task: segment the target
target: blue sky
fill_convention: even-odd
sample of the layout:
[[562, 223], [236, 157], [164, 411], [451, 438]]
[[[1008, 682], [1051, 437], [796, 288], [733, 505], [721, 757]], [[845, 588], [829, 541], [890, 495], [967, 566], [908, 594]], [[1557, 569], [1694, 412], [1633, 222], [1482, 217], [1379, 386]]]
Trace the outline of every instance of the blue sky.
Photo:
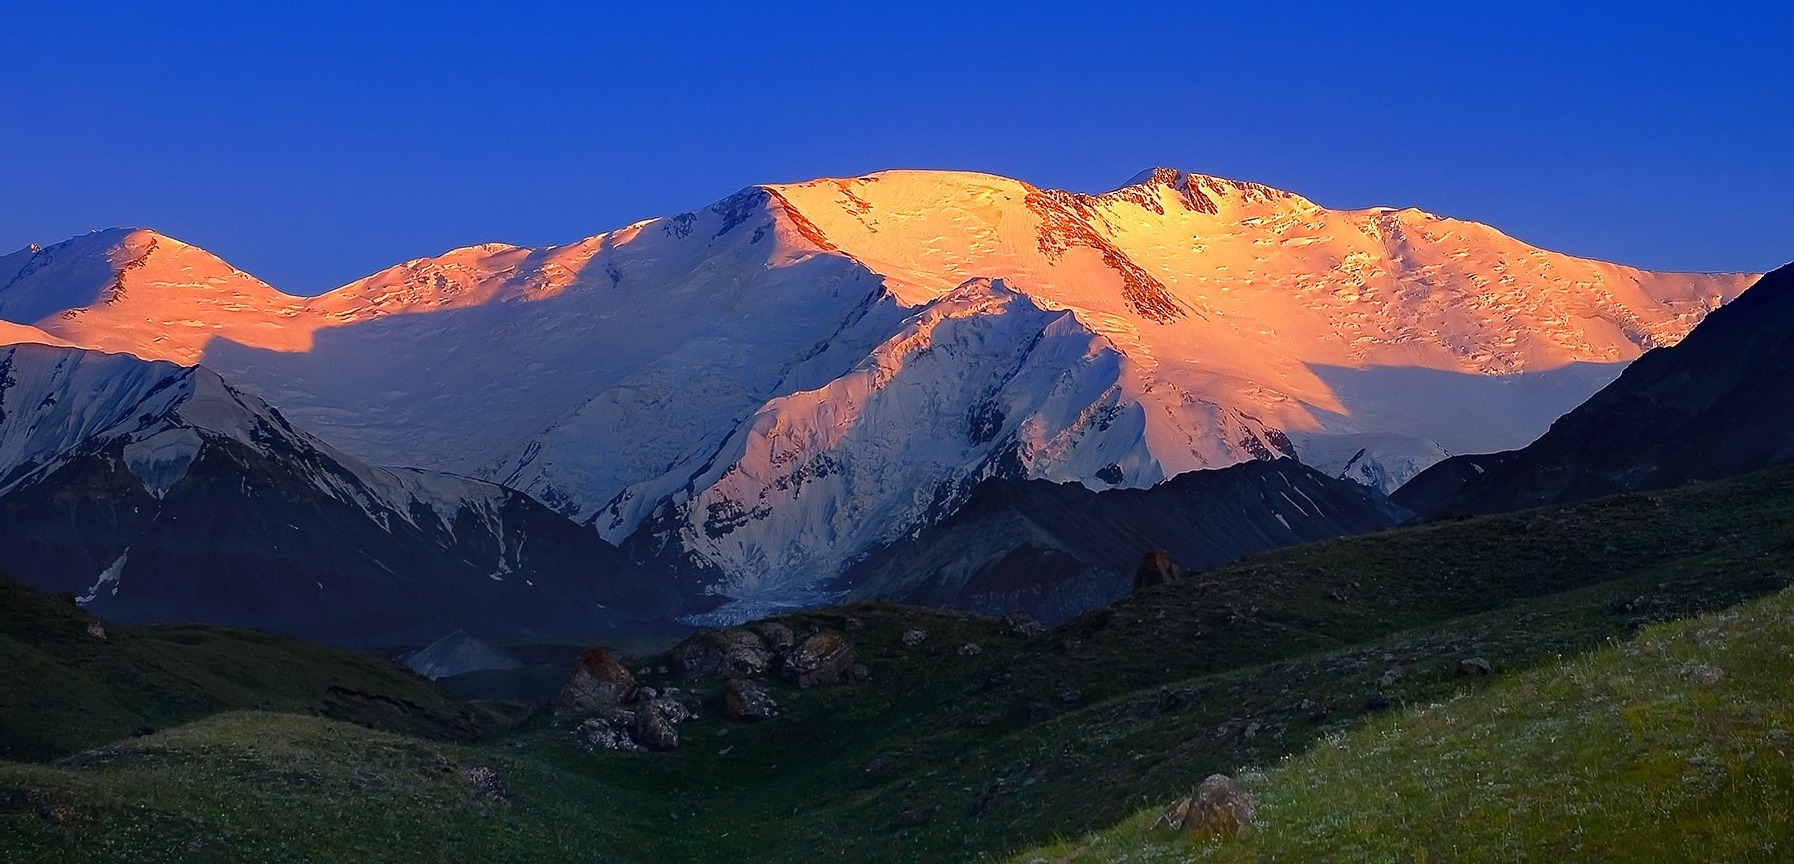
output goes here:
[[1270, 4], [688, 3], [643, 4], [215, 4], [10, 4], [0, 34], [0, 251], [114, 225], [148, 225], [209, 249], [289, 292], [314, 293], [398, 261], [476, 242], [555, 243], [706, 204], [750, 184], [914, 166], [981, 170], [1055, 187], [1101, 191], [1154, 164], [1267, 182], [1332, 206], [1408, 205], [1484, 222], [1545, 248], [1661, 269], [1761, 270], [1794, 258], [1794, 4]]

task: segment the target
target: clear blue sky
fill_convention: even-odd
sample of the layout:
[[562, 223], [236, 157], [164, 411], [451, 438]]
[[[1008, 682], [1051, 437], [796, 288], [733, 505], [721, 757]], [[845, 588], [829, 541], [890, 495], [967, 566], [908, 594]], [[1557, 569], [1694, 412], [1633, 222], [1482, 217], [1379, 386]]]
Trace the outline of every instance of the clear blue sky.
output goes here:
[[1794, 3], [1514, 3], [1137, 4], [687, 3], [491, 4], [13, 3], [0, 10], [0, 252], [111, 225], [147, 225], [208, 248], [289, 292], [313, 293], [398, 261], [474, 242], [561, 243], [644, 218], [699, 207], [749, 184], [920, 166], [989, 171], [1055, 187], [1101, 191], [1154, 164], [1267, 182], [1338, 208], [1390, 203], [1480, 220], [1546, 248], [1655, 268], [1761, 270], [1794, 258]]

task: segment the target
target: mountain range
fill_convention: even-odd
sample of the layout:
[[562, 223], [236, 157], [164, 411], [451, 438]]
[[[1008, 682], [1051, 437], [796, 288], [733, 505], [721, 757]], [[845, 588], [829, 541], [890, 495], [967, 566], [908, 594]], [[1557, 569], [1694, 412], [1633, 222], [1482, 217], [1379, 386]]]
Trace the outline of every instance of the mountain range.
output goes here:
[[[140, 365], [137, 388], [108, 395], [95, 419], [56, 420], [56, 436], [0, 416], [19, 445], [0, 502], [25, 521], [66, 499], [73, 514], [92, 514], [100, 497], [137, 508], [105, 515], [109, 540], [91, 541], [55, 586], [99, 599], [150, 552], [127, 543], [153, 500], [170, 521], [219, 459], [252, 488], [304, 488], [303, 506], [336, 514], [317, 524], [421, 533], [400, 546], [450, 550], [459, 591], [514, 589], [501, 565], [518, 540], [489, 516], [508, 507], [567, 551], [539, 559], [592, 562], [581, 578], [523, 579], [622, 602], [636, 619], [736, 620], [874, 589], [917, 591], [921, 544], [991, 482], [1078, 484], [1091, 490], [1143, 490], [1189, 472], [1294, 456], [1318, 481], [1351, 479], [1385, 493], [1445, 457], [1521, 447], [1648, 350], [1673, 344], [1754, 280], [1750, 274], [1657, 274], [1540, 250], [1481, 225], [1408, 209], [1333, 210], [1258, 184], [1158, 168], [1100, 196], [1045, 189], [991, 175], [916, 170], [750, 188], [708, 207], [553, 247], [477, 246], [404, 263], [313, 298], [284, 294], [199, 248], [147, 230], [109, 230], [0, 257], [0, 338], [47, 346], [10, 350], [26, 379], [68, 366]], [[32, 398], [70, 405], [90, 392], [64, 382], [7, 396], [14, 419]], [[478, 627], [418, 607], [385, 632]], [[382, 575], [391, 555], [338, 572], [376, 586], [445, 577]], [[1290, 538], [1312, 539], [1371, 524], [1318, 512]], [[269, 513], [255, 548], [272, 549], [283, 518]], [[354, 601], [388, 612], [417, 590]], [[200, 420], [189, 390], [230, 416]], [[62, 345], [125, 355], [79, 360]], [[293, 573], [327, 566], [304, 551]], [[452, 527], [471, 513], [483, 527], [471, 534]]]

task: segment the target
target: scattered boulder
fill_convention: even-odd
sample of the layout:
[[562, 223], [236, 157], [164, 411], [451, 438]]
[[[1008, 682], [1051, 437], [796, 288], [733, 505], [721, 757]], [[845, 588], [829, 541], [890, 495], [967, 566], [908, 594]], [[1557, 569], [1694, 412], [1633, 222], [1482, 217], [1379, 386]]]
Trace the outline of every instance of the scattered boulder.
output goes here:
[[573, 676], [562, 689], [556, 703], [556, 713], [563, 715], [578, 715], [605, 711], [629, 700], [635, 694], [636, 684], [634, 676], [607, 651], [601, 648], [594, 648], [583, 652], [576, 663]]
[[634, 740], [637, 745], [651, 750], [664, 751], [675, 749], [679, 743], [677, 724], [691, 717], [691, 713], [682, 703], [663, 697], [643, 704], [635, 716], [634, 729]]
[[476, 794], [485, 797], [503, 799], [508, 797], [508, 792], [502, 778], [496, 770], [488, 765], [462, 769], [459, 773], [461, 778], [473, 786]]
[[903, 812], [896, 817], [891, 824], [893, 828], [899, 829], [919, 826], [928, 822], [931, 818], [935, 808], [930, 807], [924, 808], [914, 808]]
[[1456, 674], [1461, 677], [1478, 677], [1492, 674], [1492, 666], [1488, 660], [1481, 658], [1468, 658], [1460, 661], [1457, 666]]
[[918, 645], [925, 641], [929, 635], [927, 630], [922, 628], [909, 628], [902, 633], [901, 640], [906, 647], [913, 647]]
[[636, 716], [628, 712], [616, 712], [611, 718], [595, 717], [587, 720], [574, 731], [575, 739], [586, 753], [598, 750], [617, 750], [630, 751], [642, 749], [635, 743], [630, 731]]
[[1032, 638], [1045, 632], [1045, 626], [1026, 612], [1019, 610], [1013, 610], [1003, 615], [1001, 621], [1009, 633], [1026, 638]]
[[774, 621], [763, 621], [747, 625], [749, 629], [760, 635], [768, 646], [775, 652], [787, 651], [796, 644], [796, 636], [790, 627], [782, 623]]
[[778, 711], [777, 703], [758, 685], [748, 679], [732, 679], [725, 683], [723, 694], [724, 715], [730, 719], [749, 722], [768, 719], [777, 715]]
[[1173, 803], [1160, 816], [1156, 824], [1201, 840], [1235, 836], [1248, 830], [1256, 813], [1257, 801], [1228, 775], [1214, 774], [1205, 779], [1191, 795]]
[[681, 675], [694, 678], [744, 678], [765, 675], [773, 666], [776, 656], [760, 633], [744, 626], [719, 630], [701, 629], [674, 647], [669, 654], [673, 666]]
[[1136, 572], [1133, 585], [1135, 591], [1152, 586], [1169, 584], [1176, 581], [1181, 575], [1178, 569], [1171, 561], [1167, 552], [1162, 549], [1156, 549], [1147, 553], [1143, 558]]
[[824, 630], [803, 640], [786, 655], [781, 671], [782, 677], [801, 687], [807, 687], [820, 683], [832, 683], [840, 681], [855, 663], [856, 658], [854, 648], [840, 633], [832, 630]]

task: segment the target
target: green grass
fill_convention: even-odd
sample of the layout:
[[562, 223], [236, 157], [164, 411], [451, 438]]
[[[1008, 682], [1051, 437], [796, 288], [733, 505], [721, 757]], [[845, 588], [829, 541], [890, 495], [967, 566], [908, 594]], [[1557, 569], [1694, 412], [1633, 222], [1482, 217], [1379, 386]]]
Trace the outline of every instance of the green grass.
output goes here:
[[[606, 806], [624, 793], [490, 752], [367, 729], [351, 724], [294, 714], [222, 713], [159, 735], [119, 743], [50, 765], [0, 763], [0, 848], [8, 862], [288, 862], [457, 860], [527, 862], [623, 860], [606, 851], [621, 845], [604, 815]], [[494, 768], [508, 791], [506, 798], [483, 794], [462, 772], [477, 767]]]
[[[802, 690], [772, 682], [782, 716], [754, 726], [726, 723], [710, 703], [718, 687], [646, 677], [705, 704], [674, 753], [580, 753], [565, 721], [472, 707], [379, 659], [215, 628], [118, 628], [105, 644], [91, 644], [78, 609], [0, 607], [0, 658], [22, 658], [0, 685], [0, 735], [13, 759], [48, 759], [119, 740], [139, 724], [167, 728], [225, 710], [332, 716], [346, 724], [273, 713], [230, 713], [44, 765], [0, 764], [0, 850], [74, 850], [93, 860], [154, 834], [187, 839], [152, 846], [171, 856], [214, 835], [274, 849], [272, 860], [388, 860], [387, 834], [406, 837], [411, 857], [540, 860], [974, 861], [1111, 826], [1188, 790], [1205, 775], [1312, 753], [1403, 710], [1459, 705], [1655, 623], [1719, 609], [1787, 587], [1794, 570], [1794, 469], [1782, 468], [1722, 483], [1389, 532], [1263, 555], [1142, 593], [1029, 641], [975, 616], [875, 603], [785, 617], [798, 632], [825, 626], [845, 631], [873, 674], [867, 683]], [[471, 795], [455, 774], [431, 773], [440, 763], [496, 765], [517, 794], [500, 806]], [[308, 742], [305, 756], [272, 768], [244, 742], [298, 737]], [[1486, 657], [1498, 673], [1483, 679], [1455, 676], [1459, 659]], [[157, 797], [193, 777], [213, 792]], [[930, 630], [929, 640], [906, 649], [899, 635], [913, 625]], [[428, 831], [381, 822], [394, 807]], [[922, 825], [896, 826], [899, 813], [928, 809]], [[58, 807], [99, 817], [57, 822]], [[1394, 704], [1396, 712], [1371, 710], [1372, 696]], [[348, 765], [375, 772], [372, 779], [341, 773]], [[1438, 861], [1462, 856], [1449, 850], [1426, 850]]]
[[1016, 856], [1020, 862], [1170, 861], [1497, 862], [1518, 861], [1784, 861], [1794, 854], [1794, 659], [1794, 594], [1784, 593], [1700, 618], [1652, 628], [1636, 639], [1517, 676], [1480, 695], [1461, 695], [1328, 737], [1306, 752], [1241, 777], [1261, 803], [1257, 825], [1244, 837], [1191, 843], [1151, 827], [1158, 811], [1147, 809], [1112, 830]]
[[312, 714], [434, 738], [469, 741], [500, 725], [492, 715], [446, 695], [409, 669], [376, 657], [243, 630], [197, 625], [121, 627], [103, 623], [104, 639], [89, 634], [87, 627], [98, 620], [62, 599], [50, 597], [0, 575], [0, 759], [37, 760], [53, 758], [131, 735], [195, 720], [220, 711], [248, 709]]

